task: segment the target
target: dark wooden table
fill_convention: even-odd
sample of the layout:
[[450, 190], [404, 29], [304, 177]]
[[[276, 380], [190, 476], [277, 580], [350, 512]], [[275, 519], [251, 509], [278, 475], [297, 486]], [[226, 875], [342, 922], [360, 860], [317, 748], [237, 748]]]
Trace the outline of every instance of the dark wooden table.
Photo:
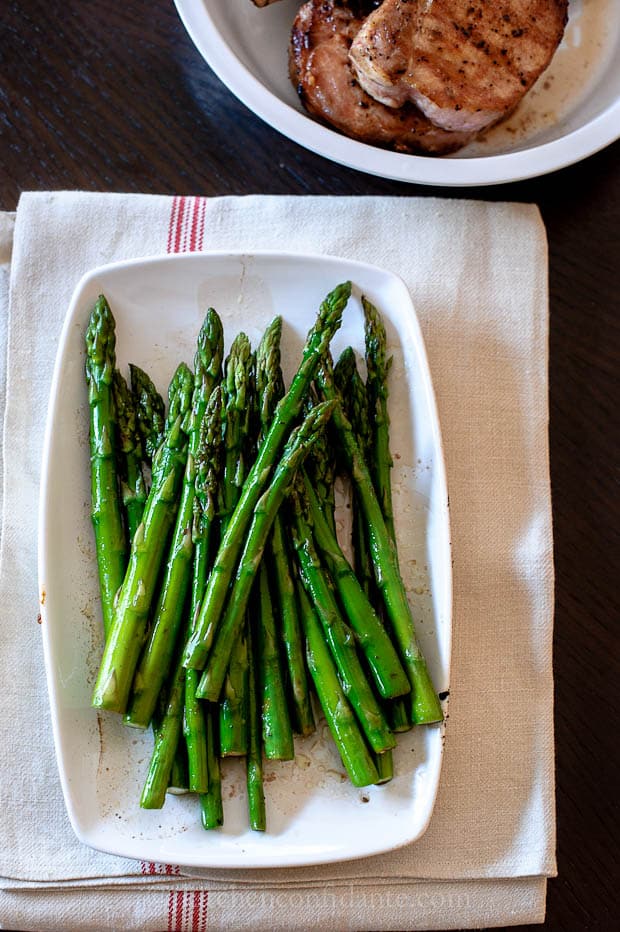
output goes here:
[[617, 529], [620, 518], [614, 475], [617, 468], [620, 259], [620, 143], [575, 166], [537, 180], [491, 188], [439, 190], [390, 182], [342, 168], [300, 148], [259, 121], [224, 88], [200, 58], [181, 25], [171, 0], [134, 0], [130, 3], [99, 4], [88, 0], [2, 0], [0, 20], [0, 209], [14, 210], [22, 190], [76, 189], [211, 195], [256, 193], [440, 195], [535, 202], [541, 207], [550, 242], [551, 327], [550, 331], [551, 451], [556, 566], [556, 613], [555, 646], [559, 877], [549, 883], [547, 930], [614, 929], [620, 905], [614, 866], [618, 859], [617, 778], [618, 712], [613, 691], [618, 682]]

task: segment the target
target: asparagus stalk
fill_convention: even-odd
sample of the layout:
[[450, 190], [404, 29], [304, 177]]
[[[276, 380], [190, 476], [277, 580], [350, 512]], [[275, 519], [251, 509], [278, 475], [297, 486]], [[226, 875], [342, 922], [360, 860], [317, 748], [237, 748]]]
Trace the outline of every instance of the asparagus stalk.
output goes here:
[[258, 570], [259, 601], [257, 646], [260, 659], [260, 674], [259, 681], [262, 698], [262, 733], [265, 756], [269, 759], [292, 760], [294, 756], [294, 747], [293, 736], [281, 671], [279, 648], [268, 576], [267, 567], [263, 560]]
[[[330, 440], [328, 431], [324, 430], [313, 447], [313, 451], [306, 464], [305, 469], [313, 485], [323, 513], [329, 524], [333, 533], [336, 533], [335, 514], [335, 499], [336, 453]], [[314, 405], [317, 400], [313, 400]]]
[[371, 747], [375, 752], [380, 753], [394, 747], [395, 741], [365, 675], [356, 652], [355, 639], [352, 631], [342, 618], [332, 585], [316, 552], [311, 528], [306, 516], [306, 510], [300, 483], [298, 483], [291, 496], [294, 515], [293, 536], [299, 562], [301, 579], [314, 607], [338, 670], [339, 676], [344, 692], [354, 709], [363, 731]]
[[255, 831], [266, 831], [266, 817], [263, 775], [262, 752], [262, 726], [261, 705], [254, 658], [255, 654], [253, 641], [252, 626], [248, 625], [248, 655], [249, 659], [248, 710], [249, 733], [248, 752], [246, 765], [249, 819], [251, 828]]
[[292, 723], [296, 732], [302, 735], [309, 735], [315, 731], [315, 725], [311, 702], [303, 635], [303, 631], [299, 615], [299, 607], [295, 574], [289, 551], [283, 517], [279, 511], [275, 519], [270, 540], [270, 551], [273, 563], [273, 582], [277, 592], [277, 605], [280, 613], [281, 625], [280, 639], [283, 645], [292, 702]]
[[187, 752], [185, 743], [181, 738], [180, 734], [177, 734], [177, 743], [169, 778], [167, 792], [173, 795], [186, 795], [189, 791], [188, 764]]
[[[163, 807], [166, 793], [170, 783], [182, 729], [184, 695], [185, 669], [179, 661], [176, 665], [170, 684], [165, 712], [162, 721], [155, 730], [154, 746], [139, 805], [146, 809], [158, 809]], [[174, 782], [179, 782], [177, 778]]]
[[164, 439], [166, 419], [164, 401], [147, 373], [136, 365], [130, 364], [130, 377], [132, 394], [136, 411], [137, 429], [140, 437], [144, 461], [150, 466], [156, 453]]
[[[369, 544], [377, 585], [382, 594], [388, 616], [391, 622], [402, 660], [411, 685], [410, 704], [410, 720], [417, 724], [441, 721], [443, 717], [441, 707], [417, 639], [413, 620], [404, 585], [400, 574], [394, 541], [386, 527], [381, 507], [376, 495], [371, 478], [350, 423], [340, 403], [334, 410], [333, 423], [338, 433], [368, 526]], [[326, 359], [317, 372], [317, 379], [324, 397], [335, 402], [338, 397], [334, 383], [331, 362]]]
[[[198, 696], [217, 702], [232, 649], [243, 622], [244, 614], [273, 521], [274, 517], [286, 495], [297, 470], [310, 450], [315, 436], [330, 417], [333, 409], [333, 402], [319, 404], [306, 417], [300, 427], [294, 429], [291, 434], [270, 484], [257, 503], [227, 605], [223, 620], [199, 685]], [[218, 573], [219, 554], [211, 575]]]
[[[371, 430], [369, 421], [368, 398], [366, 390], [358, 371], [355, 354], [352, 348], [348, 347], [342, 353], [334, 368], [334, 382], [345, 407], [345, 411], [355, 434], [362, 455], [368, 465], [371, 450]], [[365, 520], [355, 487], [352, 491], [352, 538], [355, 571], [366, 595], [376, 601], [372, 565], [368, 548], [368, 539]]]
[[175, 420], [168, 425], [163, 443], [157, 452], [153, 465], [153, 483], [146, 504], [142, 522], [137, 530], [133, 540], [126, 574], [117, 598], [113, 620], [105, 646], [93, 694], [92, 703], [94, 707], [122, 713], [126, 711], [127, 702], [141, 648], [144, 640], [147, 622], [169, 533], [175, 518], [178, 495], [187, 457], [187, 436], [182, 426], [189, 407], [188, 383], [192, 380], [191, 373], [185, 364], [181, 364], [173, 377], [169, 392], [171, 410], [178, 413]]
[[382, 754], [375, 755], [375, 762], [378, 775], [377, 784], [384, 784], [388, 782], [392, 779], [394, 774], [393, 765], [393, 758], [392, 751], [388, 750]]
[[220, 763], [216, 750], [218, 743], [216, 734], [217, 720], [217, 708], [209, 705], [205, 710], [205, 716], [207, 731], [207, 755], [208, 787], [206, 792], [200, 794], [201, 819], [203, 827], [208, 830], [216, 828], [223, 824], [223, 805], [222, 800]]
[[315, 324], [309, 332], [299, 368], [288, 391], [278, 404], [274, 418], [245, 484], [239, 501], [220, 545], [215, 571], [211, 573], [195, 631], [187, 644], [184, 659], [186, 666], [200, 669], [204, 666], [222, 615], [226, 595], [243, 543], [245, 534], [260, 497], [266, 486], [283, 443], [301, 409], [309, 386], [316, 373], [320, 361], [327, 350], [332, 337], [340, 325], [342, 314], [351, 293], [351, 283], [347, 282], [336, 287], [323, 301]]
[[93, 307], [86, 333], [86, 377], [88, 388], [90, 417], [91, 515], [95, 536], [104, 630], [107, 639], [112, 624], [115, 597], [124, 577], [127, 557], [115, 448], [115, 436], [116, 424], [112, 384], [115, 367], [115, 321], [105, 297], [101, 295]]
[[[370, 470], [373, 458], [373, 429], [376, 436], [376, 425], [370, 415], [368, 392], [358, 371], [354, 351], [349, 347], [343, 351], [334, 369], [334, 381], [345, 406], [345, 411], [356, 437], [361, 454]], [[375, 585], [365, 517], [359, 500], [359, 496], [354, 487], [352, 498], [352, 534], [355, 571], [364, 591], [374, 605], [383, 625], [385, 620], [385, 610], [382, 599]], [[402, 732], [411, 729], [406, 699], [401, 697], [384, 704], [384, 712], [393, 732]], [[391, 772], [385, 754], [378, 762], [378, 769], [387, 773]]]
[[146, 485], [142, 468], [142, 445], [137, 426], [137, 417], [134, 399], [124, 378], [119, 370], [115, 370], [113, 384], [120, 452], [123, 465], [121, 485], [123, 503], [125, 511], [128, 538], [130, 543], [141, 521], [146, 499]]
[[368, 460], [372, 477], [383, 515], [386, 527], [393, 541], [395, 541], [395, 535], [391, 485], [391, 471], [393, 464], [389, 444], [388, 377], [392, 362], [392, 357], [387, 358], [386, 350], [387, 342], [385, 327], [379, 313], [374, 305], [362, 296], [365, 321], [365, 339], [367, 378], [368, 406], [370, 415], [369, 422], [371, 426], [371, 454]]
[[224, 469], [222, 493], [222, 527], [226, 527], [239, 499], [246, 472], [246, 446], [251, 398], [251, 386], [253, 359], [249, 340], [246, 334], [241, 332], [234, 338], [225, 366], [223, 393]]
[[[281, 640], [283, 645], [290, 688], [295, 726], [298, 733], [308, 735], [315, 729], [306, 666], [304, 648], [290, 554], [288, 549], [282, 515], [279, 511], [274, 520], [269, 549], [273, 572], [270, 581], [261, 579], [261, 594], [265, 597], [268, 581], [272, 584], [275, 591], [281, 625]], [[278, 402], [284, 394], [280, 346], [282, 326], [282, 318], [277, 316], [266, 329], [257, 350], [256, 365], [256, 377], [261, 439], [268, 431]], [[266, 694], [269, 688], [266, 679], [272, 676], [280, 678], [282, 673], [279, 663], [274, 663], [280, 654], [275, 653], [271, 671], [263, 670], [263, 688]], [[273, 723], [272, 731], [287, 734], [290, 729], [288, 714], [280, 727]], [[272, 716], [280, 706], [277, 702], [271, 709]], [[269, 610], [265, 604], [264, 611], [266, 617]], [[267, 750], [267, 756], [278, 756]], [[313, 450], [320, 441], [318, 435]]]
[[219, 751], [221, 757], [243, 756], [247, 753], [248, 745], [248, 690], [249, 662], [246, 630], [247, 624], [243, 623], [232, 648], [224, 681], [220, 694], [219, 711]]
[[[190, 623], [192, 626], [203, 596], [210, 563], [210, 544], [216, 516], [216, 506], [221, 468], [222, 439], [221, 434], [222, 398], [221, 386], [217, 385], [212, 391], [200, 429], [199, 440], [195, 458], [195, 491], [192, 530], [194, 550], [190, 607]], [[185, 682], [185, 704], [183, 728], [187, 747], [189, 788], [191, 792], [205, 793], [209, 792], [208, 739], [206, 712], [202, 703], [195, 695], [199, 677], [198, 671], [188, 669]]]
[[[222, 409], [222, 386], [216, 386], [211, 394], [201, 429], [199, 446], [195, 461], [196, 465], [193, 533], [194, 545], [194, 561], [190, 619], [193, 628], [204, 592], [211, 561], [211, 544], [217, 516], [222, 465], [223, 439], [221, 435]], [[217, 709], [200, 701], [196, 694], [200, 673], [192, 669], [186, 669], [185, 715], [184, 724], [187, 745], [190, 789], [200, 793], [201, 822], [205, 829], [217, 828], [223, 824], [220, 764], [216, 749], [219, 744], [216, 737]]]
[[198, 336], [194, 364], [194, 379], [188, 379], [186, 390], [192, 390], [187, 427], [189, 445], [181, 496], [167, 562], [164, 568], [159, 596], [148, 639], [143, 651], [134, 679], [132, 696], [125, 723], [136, 727], [147, 727], [151, 719], [160, 691], [169, 671], [182, 621], [191, 575], [193, 551], [192, 524], [195, 489], [195, 460], [200, 438], [200, 428], [212, 390], [220, 375], [223, 350], [223, 328], [215, 309], [209, 308]]
[[341, 354], [333, 370], [334, 384], [341, 397], [345, 411], [357, 438], [360, 449], [367, 461], [371, 457], [372, 437], [372, 419], [369, 406], [367, 390], [364, 384], [358, 369], [355, 353], [352, 347], [347, 347]]
[[[245, 333], [239, 333], [233, 341], [225, 367], [224, 388], [224, 441], [225, 451], [222, 496], [223, 502], [221, 526], [224, 531], [236, 506], [246, 474], [249, 454], [249, 428], [254, 406], [254, 359], [248, 337]], [[245, 631], [241, 631], [232, 652], [219, 705], [220, 725], [219, 731], [221, 756], [240, 756], [246, 754], [248, 745], [248, 650]]]
[[301, 616], [306, 638], [306, 648], [309, 668], [319, 700], [336, 746], [353, 785], [360, 787], [375, 783], [379, 780], [377, 770], [342, 686], [330, 651], [324, 639], [322, 628], [306, 592], [302, 587], [300, 591]]
[[304, 491], [309, 519], [316, 544], [322, 553], [350, 625], [355, 633], [357, 641], [365, 656], [379, 693], [384, 698], [393, 698], [410, 692], [410, 684], [393, 645], [380, 619], [367, 597], [339, 545], [338, 541], [322, 511], [316, 494], [308, 477], [304, 476]]

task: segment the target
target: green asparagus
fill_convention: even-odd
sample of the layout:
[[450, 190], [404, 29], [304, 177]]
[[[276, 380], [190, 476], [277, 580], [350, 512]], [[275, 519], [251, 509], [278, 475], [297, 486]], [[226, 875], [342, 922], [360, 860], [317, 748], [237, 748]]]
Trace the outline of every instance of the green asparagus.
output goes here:
[[[442, 710], [416, 636], [414, 624], [404, 585], [400, 574], [395, 545], [386, 527], [382, 512], [369, 472], [350, 424], [339, 403], [334, 410], [333, 423], [337, 431], [348, 463], [348, 467], [360, 499], [368, 525], [369, 543], [377, 585], [383, 596], [387, 614], [391, 622], [402, 660], [411, 685], [410, 704], [410, 720], [417, 724], [438, 722], [443, 719]], [[339, 398], [334, 383], [331, 363], [327, 358], [319, 368], [317, 379], [324, 398], [335, 401]]]
[[[254, 381], [254, 358], [247, 335], [242, 332], [235, 337], [225, 366], [224, 381], [224, 474], [222, 488], [222, 502], [221, 527], [224, 532], [237, 503], [247, 471], [252, 443], [249, 436], [255, 402]], [[245, 629], [240, 632], [233, 648], [220, 701], [219, 718], [220, 756], [240, 756], [246, 754], [248, 746], [248, 650]]]
[[214, 571], [210, 576], [195, 631], [186, 647], [184, 662], [186, 666], [200, 669], [204, 666], [222, 615], [226, 594], [242, 548], [245, 534], [259, 499], [268, 483], [282, 445], [301, 409], [310, 384], [334, 334], [340, 325], [342, 314], [351, 294], [351, 283], [347, 282], [336, 287], [323, 301], [315, 324], [309, 332], [300, 365], [288, 391], [278, 404], [274, 418], [243, 488], [241, 496], [221, 543]]
[[[334, 381], [344, 405], [345, 412], [357, 439], [361, 454], [368, 466], [371, 453], [371, 428], [369, 416], [367, 391], [357, 368], [355, 352], [349, 347], [342, 352], [338, 361], [334, 367]], [[365, 519], [356, 490], [352, 488], [352, 540], [355, 572], [365, 593], [373, 603], [379, 614], [381, 609], [376, 598], [372, 565], [368, 547], [368, 537]]]
[[[221, 468], [222, 439], [221, 434], [222, 397], [221, 386], [217, 385], [212, 391], [200, 429], [198, 445], [195, 456], [195, 491], [192, 528], [194, 551], [190, 607], [190, 623], [192, 626], [204, 593], [210, 562], [211, 541], [215, 524], [218, 492]], [[195, 695], [200, 673], [188, 669], [185, 682], [185, 708], [183, 725], [188, 754], [189, 789], [193, 792], [208, 793], [209, 783], [206, 711], [201, 701]]]
[[131, 388], [136, 410], [137, 424], [138, 431], [141, 438], [144, 460], [150, 466], [154, 457], [164, 438], [166, 420], [164, 402], [148, 374], [135, 364], [130, 364], [130, 374]]
[[263, 773], [262, 750], [262, 726], [261, 705], [255, 665], [255, 650], [253, 641], [252, 626], [248, 625], [248, 656], [249, 660], [248, 705], [248, 721], [249, 731], [248, 750], [246, 766], [249, 821], [253, 831], [266, 831], [266, 817]]
[[262, 698], [262, 731], [264, 754], [269, 759], [292, 760], [294, 756], [294, 743], [281, 669], [279, 649], [267, 568], [263, 560], [258, 569], [259, 604], [257, 615], [257, 655], [260, 659], [259, 687]]
[[395, 741], [366, 677], [357, 655], [354, 635], [342, 617], [331, 582], [317, 554], [310, 525], [307, 518], [302, 483], [298, 483], [291, 494], [292, 509], [294, 514], [293, 537], [298, 556], [301, 579], [313, 604], [339, 673], [339, 677], [345, 694], [353, 707], [363, 731], [371, 747], [375, 752], [380, 753], [394, 747]]
[[155, 730], [154, 746], [139, 806], [148, 809], [159, 809], [164, 805], [166, 793], [171, 782], [171, 776], [182, 730], [185, 669], [179, 661], [176, 666], [170, 682], [165, 712], [161, 722]]
[[114, 397], [117, 419], [120, 456], [122, 461], [121, 478], [122, 499], [125, 511], [128, 540], [131, 541], [141, 521], [146, 499], [146, 486], [142, 465], [143, 460], [141, 439], [137, 427], [137, 418], [134, 399], [120, 370], [114, 370]]
[[[282, 515], [279, 511], [274, 520], [268, 551], [272, 572], [270, 580], [260, 580], [263, 588], [271, 584], [277, 596], [276, 600], [281, 626], [280, 636], [284, 649], [295, 729], [301, 734], [311, 734], [315, 728], [306, 668], [305, 655], [292, 567]], [[284, 394], [280, 346], [282, 326], [282, 317], [276, 317], [266, 329], [257, 350], [256, 367], [257, 396], [259, 401], [260, 436], [262, 440], [268, 431], [278, 402]], [[276, 654], [272, 662], [272, 670], [263, 672], [263, 690], [270, 688], [264, 681], [266, 677], [282, 677]], [[284, 734], [289, 730], [287, 715], [280, 728], [276, 723], [272, 723], [272, 730]], [[282, 706], [277, 703], [269, 712], [273, 716]], [[320, 439], [318, 434], [313, 449], [313, 454]]]
[[[198, 336], [194, 365], [194, 377], [185, 384], [186, 397], [178, 396], [179, 412], [186, 412], [189, 444], [181, 496], [167, 562], [164, 568], [159, 595], [147, 642], [144, 648], [135, 675], [131, 700], [125, 722], [135, 727], [147, 727], [154, 711], [158, 696], [169, 670], [183, 618], [186, 597], [190, 583], [193, 552], [192, 525], [195, 479], [195, 459], [200, 437], [200, 428], [211, 392], [220, 374], [223, 349], [223, 331], [221, 322], [215, 311], [209, 308]], [[173, 400], [170, 417], [175, 415]]]
[[[321, 403], [307, 415], [301, 426], [293, 430], [284, 450], [270, 484], [257, 503], [250, 528], [244, 543], [244, 549], [240, 559], [222, 623], [199, 685], [198, 695], [211, 701], [218, 701], [232, 648], [243, 622], [244, 614], [274, 517], [284, 499], [298, 469], [310, 450], [316, 434], [328, 420], [334, 408], [334, 403]], [[217, 573], [222, 547], [212, 571]]]
[[321, 509], [319, 501], [310, 481], [306, 475], [303, 489], [308, 516], [316, 544], [322, 553], [350, 625], [355, 633], [357, 641], [366, 658], [379, 694], [384, 698], [393, 698], [410, 692], [410, 684], [393, 645], [379, 617], [370, 603], [343, 552]]
[[[153, 483], [146, 504], [142, 521], [133, 539], [127, 571], [116, 602], [113, 620], [104, 650], [93, 694], [92, 703], [94, 707], [124, 713], [141, 649], [144, 641], [149, 614], [156, 591], [158, 577], [169, 534], [175, 518], [178, 495], [187, 457], [187, 434], [181, 427], [189, 409], [188, 381], [193, 381], [191, 372], [185, 364], [181, 364], [173, 377], [169, 392], [171, 409], [178, 411], [178, 415], [166, 432], [164, 441], [157, 452], [153, 465]], [[187, 410], [177, 404], [178, 396], [187, 400]]]
[[116, 419], [114, 407], [113, 384], [115, 365], [115, 321], [105, 297], [101, 294], [92, 310], [86, 334], [86, 376], [88, 387], [90, 418], [91, 507], [91, 516], [94, 529], [99, 576], [104, 631], [107, 638], [112, 624], [115, 597], [124, 577], [127, 559], [126, 539], [123, 523], [115, 445]]
[[223, 810], [220, 763], [216, 750], [219, 744], [216, 733], [217, 727], [217, 708], [208, 704], [205, 710], [205, 716], [207, 731], [207, 755], [208, 787], [206, 792], [200, 794], [201, 819], [203, 827], [208, 830], [216, 828], [223, 824]]
[[391, 471], [393, 464], [389, 443], [388, 378], [393, 358], [386, 355], [387, 341], [385, 326], [378, 311], [370, 301], [362, 297], [365, 321], [365, 338], [367, 377], [368, 406], [370, 414], [369, 421], [372, 427], [371, 436], [371, 454], [368, 459], [370, 470], [383, 515], [386, 527], [393, 541], [397, 540], [395, 536], [391, 483]]
[[322, 630], [311, 603], [303, 587], [301, 593], [302, 607], [301, 616], [305, 634], [308, 664], [318, 697], [336, 746], [353, 785], [360, 787], [376, 783], [379, 778], [377, 770], [338, 676], [334, 662], [324, 638]]

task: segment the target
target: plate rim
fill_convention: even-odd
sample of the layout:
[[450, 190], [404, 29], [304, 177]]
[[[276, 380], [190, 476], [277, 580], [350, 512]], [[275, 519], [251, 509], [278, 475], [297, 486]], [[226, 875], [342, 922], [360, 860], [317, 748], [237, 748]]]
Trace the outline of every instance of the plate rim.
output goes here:
[[[442, 634], [442, 674], [446, 683], [450, 683], [453, 636], [453, 594], [452, 539], [446, 465], [442, 431], [427, 349], [414, 303], [407, 284], [399, 274], [376, 264], [329, 254], [276, 250], [232, 250], [228, 249], [176, 254], [165, 253], [119, 260], [93, 267], [82, 275], [73, 290], [60, 333], [49, 394], [42, 448], [40, 490], [38, 509], [37, 568], [44, 661], [56, 760], [65, 806], [73, 831], [80, 841], [101, 852], [134, 859], [152, 860], [147, 850], [141, 853], [128, 853], [127, 848], [108, 839], [96, 839], [96, 831], [90, 831], [79, 816], [71, 788], [71, 770], [66, 765], [58, 704], [59, 682], [53, 667], [54, 644], [47, 615], [46, 592], [49, 588], [46, 571], [50, 532], [47, 510], [49, 495], [51, 443], [69, 333], [82, 312], [80, 301], [85, 290], [99, 276], [134, 267], [222, 260], [261, 259], [313, 262], [368, 270], [397, 282], [407, 296], [412, 313], [408, 319], [415, 332], [416, 345], [424, 366], [423, 382], [433, 423], [433, 440], [437, 454], [436, 468], [442, 492], [441, 516], [445, 526], [442, 557], [445, 579], [443, 583], [446, 612]], [[440, 732], [436, 766], [437, 772], [425, 818], [416, 833], [378, 848], [343, 854], [339, 852], [301, 857], [285, 856], [269, 863], [247, 857], [242, 861], [238, 852], [227, 855], [219, 852], [216, 859], [192, 858], [174, 861], [181, 866], [209, 869], [263, 869], [316, 866], [321, 864], [340, 863], [387, 853], [418, 841], [427, 829], [434, 811], [441, 777], [449, 694], [441, 703], [445, 713], [444, 721], [432, 726]]]
[[[191, 0], [174, 0], [177, 12], [195, 47], [223, 84], [254, 114], [287, 138], [314, 153], [346, 167], [365, 173], [401, 182], [442, 187], [482, 187], [540, 177], [582, 161], [620, 138], [620, 98], [584, 125], [555, 140], [515, 152], [463, 159], [454, 158], [446, 159], [421, 155], [398, 153], [351, 139], [315, 121], [278, 98], [237, 58], [216, 27], [206, 2], [196, 3]], [[338, 151], [352, 141], [358, 146], [352, 155]], [[532, 165], [532, 152], [536, 152], [536, 166]], [[292, 122], [295, 135], [286, 126]], [[450, 170], [445, 174], [442, 168], [450, 164]], [[200, 28], [203, 19], [207, 26], [206, 30]]]

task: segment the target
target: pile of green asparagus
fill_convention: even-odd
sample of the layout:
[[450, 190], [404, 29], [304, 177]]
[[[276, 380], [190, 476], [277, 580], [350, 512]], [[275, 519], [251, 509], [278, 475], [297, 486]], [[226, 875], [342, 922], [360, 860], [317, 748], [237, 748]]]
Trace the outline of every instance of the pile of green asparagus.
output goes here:
[[[120, 713], [128, 726], [153, 729], [153, 750], [139, 805], [161, 809], [168, 791], [197, 793], [203, 827], [222, 826], [221, 764], [229, 756], [245, 757], [249, 820], [253, 830], [266, 830], [263, 760], [292, 760], [295, 736], [314, 732], [316, 709], [322, 711], [351, 782], [358, 787], [387, 782], [393, 775], [392, 753], [397, 732], [443, 719], [441, 708], [419, 646], [398, 563], [391, 496], [386, 335], [378, 310], [364, 298], [366, 381], [360, 376], [354, 351], [348, 348], [333, 366], [329, 347], [352, 291], [347, 281], [327, 295], [308, 334], [296, 375], [286, 390], [281, 369], [281, 317], [273, 319], [254, 352], [245, 333], [237, 334], [225, 358], [223, 326], [217, 312], [210, 307], [198, 336], [193, 370], [181, 362], [170, 382], [167, 407], [147, 373], [132, 364], [129, 385], [116, 366], [115, 321], [105, 297], [100, 296], [91, 312], [86, 334], [86, 378], [89, 395], [92, 504], [105, 642], [92, 699], [94, 708]], [[350, 549], [336, 530], [334, 484], [339, 475], [350, 485], [353, 514]]]

